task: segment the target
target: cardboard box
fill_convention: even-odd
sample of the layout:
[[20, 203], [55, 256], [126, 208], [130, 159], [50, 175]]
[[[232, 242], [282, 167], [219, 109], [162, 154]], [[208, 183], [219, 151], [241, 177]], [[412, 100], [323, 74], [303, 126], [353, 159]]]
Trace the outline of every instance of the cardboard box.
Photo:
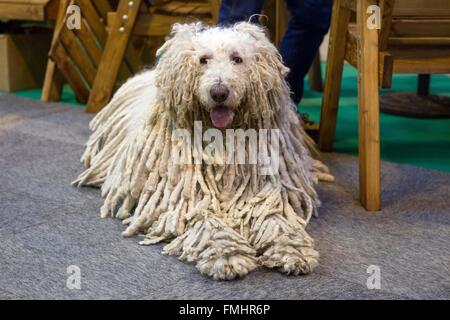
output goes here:
[[0, 91], [11, 92], [28, 89], [38, 88], [42, 87], [47, 61], [48, 53], [51, 43], [51, 33], [38, 33], [34, 34], [0, 34]]

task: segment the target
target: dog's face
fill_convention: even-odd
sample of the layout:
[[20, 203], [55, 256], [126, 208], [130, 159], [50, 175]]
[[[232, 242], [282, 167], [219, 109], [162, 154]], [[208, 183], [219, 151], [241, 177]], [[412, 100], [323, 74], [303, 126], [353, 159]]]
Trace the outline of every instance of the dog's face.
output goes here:
[[164, 93], [172, 96], [178, 109], [182, 105], [187, 103], [188, 108], [203, 108], [210, 116], [212, 125], [219, 128], [225, 128], [231, 126], [237, 114], [259, 115], [263, 112], [274, 111], [269, 109], [277, 106], [275, 95], [280, 95], [286, 85], [284, 77], [289, 70], [282, 64], [280, 56], [276, 49], [266, 36], [264, 29], [258, 26], [247, 23], [240, 23], [228, 28], [206, 27], [200, 24], [178, 25], [174, 26], [171, 39], [157, 52], [162, 58], [158, 66], [163, 79], [167, 80], [160, 87], [173, 91]]
[[250, 34], [238, 31], [232, 28], [226, 29], [212, 28], [198, 34], [195, 40], [195, 48], [197, 59], [200, 69], [199, 83], [196, 94], [201, 104], [210, 114], [211, 120], [213, 125], [220, 128], [228, 127], [232, 123], [235, 113], [240, 106], [246, 94], [249, 90], [252, 82], [250, 68], [253, 64], [253, 60], [257, 50], [256, 45], [256, 41]]

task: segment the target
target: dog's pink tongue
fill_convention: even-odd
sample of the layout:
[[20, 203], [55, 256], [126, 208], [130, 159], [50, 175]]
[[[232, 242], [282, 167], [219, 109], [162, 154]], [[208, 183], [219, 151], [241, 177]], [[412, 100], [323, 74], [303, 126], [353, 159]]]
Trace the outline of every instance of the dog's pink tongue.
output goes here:
[[217, 106], [211, 110], [210, 115], [212, 122], [213, 125], [218, 128], [224, 128], [229, 126], [232, 122], [234, 117], [234, 113], [233, 110], [223, 106]]

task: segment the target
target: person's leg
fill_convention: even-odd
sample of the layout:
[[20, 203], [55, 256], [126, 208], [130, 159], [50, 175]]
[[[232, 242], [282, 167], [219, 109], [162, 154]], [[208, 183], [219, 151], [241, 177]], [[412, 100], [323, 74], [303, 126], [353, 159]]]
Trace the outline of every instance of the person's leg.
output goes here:
[[[246, 1], [238, 0], [222, 0], [220, 9], [219, 13], [218, 24], [223, 25], [233, 24], [237, 22], [248, 21], [252, 15], [261, 13], [262, 8], [265, 0], [244, 0]], [[252, 18], [252, 22], [257, 23], [257, 17]]]
[[303, 80], [309, 69], [316, 53], [323, 39], [329, 28], [331, 16], [332, 0], [285, 0], [292, 17], [288, 25], [288, 28], [280, 46], [280, 51], [283, 58], [284, 62], [291, 70], [287, 78], [293, 93], [293, 99], [295, 103], [299, 103], [303, 95]]

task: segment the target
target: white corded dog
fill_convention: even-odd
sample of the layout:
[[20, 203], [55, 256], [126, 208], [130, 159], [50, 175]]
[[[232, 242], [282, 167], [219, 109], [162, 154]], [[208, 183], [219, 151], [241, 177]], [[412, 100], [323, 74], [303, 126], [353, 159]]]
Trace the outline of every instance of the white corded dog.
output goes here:
[[[101, 211], [101, 217], [111, 216], [121, 219], [128, 226], [122, 234], [132, 236], [140, 232], [146, 234], [140, 244], [152, 244], [168, 240], [163, 253], [177, 255], [182, 260], [193, 262], [202, 273], [217, 279], [231, 279], [244, 275], [259, 266], [274, 268], [289, 274], [302, 274], [311, 272], [318, 263], [318, 253], [313, 247], [313, 241], [304, 228], [320, 204], [313, 184], [319, 180], [332, 180], [325, 166], [311, 157], [312, 143], [302, 130], [284, 78], [288, 70], [261, 27], [247, 23], [239, 23], [229, 28], [209, 27], [196, 23], [184, 25], [174, 25], [170, 39], [157, 51], [158, 61], [155, 69], [143, 72], [129, 80], [117, 91], [112, 100], [90, 123], [94, 132], [87, 144], [82, 160], [86, 169], [75, 182], [79, 186], [100, 186], [105, 201]], [[217, 128], [224, 132], [230, 129], [279, 130], [278, 142], [273, 137], [259, 143], [259, 148], [278, 158], [278, 164], [272, 174], [260, 174], [258, 163], [240, 163], [224, 161], [225, 153], [217, 149], [208, 155], [203, 149], [204, 142], [180, 145], [173, 135], [180, 129], [187, 130], [189, 136], [194, 135], [195, 121], [200, 121], [203, 128]], [[233, 152], [243, 151], [247, 161], [254, 144], [244, 141], [243, 148], [235, 148]], [[184, 160], [179, 163], [175, 154]]]

